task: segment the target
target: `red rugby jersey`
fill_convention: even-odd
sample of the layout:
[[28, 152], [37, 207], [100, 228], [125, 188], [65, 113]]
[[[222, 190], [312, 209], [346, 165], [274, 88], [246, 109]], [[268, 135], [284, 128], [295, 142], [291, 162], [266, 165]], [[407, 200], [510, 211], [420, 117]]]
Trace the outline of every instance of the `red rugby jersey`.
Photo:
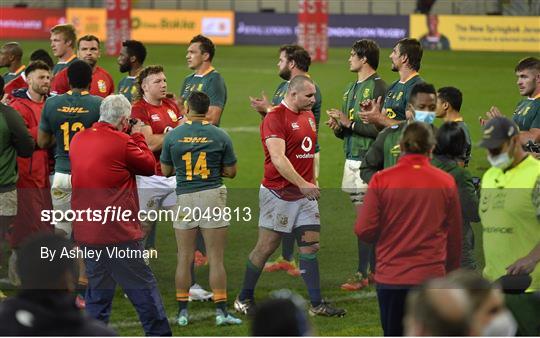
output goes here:
[[262, 185], [277, 192], [283, 199], [290, 200], [295, 200], [303, 197], [298, 188], [290, 182], [283, 178], [272, 163], [265, 141], [269, 138], [279, 138], [284, 140], [286, 145], [285, 154], [298, 174], [304, 178], [307, 182], [313, 182], [314, 177], [313, 168], [316, 141], [317, 139], [315, 118], [311, 111], [304, 111], [297, 113], [291, 110], [283, 102], [266, 115], [260, 127], [261, 137], [265, 155], [264, 170], [264, 176]]
[[[143, 99], [138, 100], [133, 104], [131, 116], [133, 118], [140, 119], [145, 124], [151, 127], [154, 134], [163, 134], [166, 127], [170, 127], [174, 128], [179, 125], [180, 121], [185, 117], [181, 113], [174, 99], [165, 98], [162, 101], [161, 105], [154, 105], [149, 103]], [[156, 160], [156, 175], [162, 175], [160, 161], [161, 148], [158, 150], [153, 152]]]
[[[106, 97], [111, 94], [114, 94], [114, 83], [112, 78], [110, 74], [104, 69], [95, 65], [92, 76], [92, 80], [89, 92], [90, 94], [102, 97]], [[65, 68], [56, 75], [55, 75], [51, 84], [51, 94], [56, 95], [64, 94], [70, 90], [69, 82], [67, 72], [67, 68]]]

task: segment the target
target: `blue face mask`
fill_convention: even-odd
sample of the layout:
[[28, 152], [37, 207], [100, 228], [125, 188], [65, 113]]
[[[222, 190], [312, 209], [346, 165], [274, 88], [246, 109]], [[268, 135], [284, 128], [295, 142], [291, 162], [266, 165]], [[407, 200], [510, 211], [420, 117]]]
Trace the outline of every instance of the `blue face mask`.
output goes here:
[[435, 118], [435, 113], [436, 112], [415, 110], [415, 121], [423, 122], [427, 124], [432, 124]]

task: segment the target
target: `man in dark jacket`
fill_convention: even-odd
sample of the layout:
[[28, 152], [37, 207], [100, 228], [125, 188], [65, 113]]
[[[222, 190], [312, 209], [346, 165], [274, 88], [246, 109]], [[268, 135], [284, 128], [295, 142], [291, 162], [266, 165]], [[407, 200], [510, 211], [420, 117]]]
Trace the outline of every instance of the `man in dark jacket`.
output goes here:
[[[8, 299], [0, 304], [0, 334], [8, 336], [111, 336], [116, 335], [114, 331], [102, 323], [86, 316], [75, 304], [75, 297], [73, 293], [77, 279], [78, 265], [75, 259], [60, 255], [63, 251], [70, 252], [73, 248], [69, 241], [60, 237], [50, 234], [40, 234], [30, 240], [20, 249], [17, 264], [18, 271], [21, 279], [22, 289], [17, 296]], [[49, 256], [52, 252], [56, 253], [53, 259]], [[44, 257], [46, 249], [48, 257]]]
[[462, 257], [460, 267], [475, 270], [477, 265], [474, 255], [474, 234], [471, 226], [471, 222], [480, 222], [480, 218], [478, 212], [478, 200], [473, 182], [472, 177], [468, 170], [462, 167], [459, 163], [463, 158], [462, 156], [467, 144], [466, 135], [458, 122], [446, 122], [440, 128], [437, 133], [437, 144], [433, 153], [432, 164], [436, 167], [443, 170], [453, 176], [457, 184], [461, 207], [463, 221], [462, 242]]

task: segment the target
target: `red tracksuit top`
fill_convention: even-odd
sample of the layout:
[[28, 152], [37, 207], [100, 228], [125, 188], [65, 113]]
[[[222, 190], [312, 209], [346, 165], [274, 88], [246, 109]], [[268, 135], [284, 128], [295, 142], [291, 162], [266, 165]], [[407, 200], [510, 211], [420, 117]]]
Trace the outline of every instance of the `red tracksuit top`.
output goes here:
[[359, 206], [355, 230], [359, 238], [367, 242], [375, 243], [376, 257], [376, 266], [375, 281], [380, 284], [395, 285], [418, 285], [428, 279], [443, 276], [449, 271], [459, 268], [461, 256], [461, 243], [462, 221], [461, 210], [457, 188], [453, 177], [445, 172], [431, 165], [428, 157], [416, 154], [407, 154], [398, 160], [396, 165], [376, 173], [370, 182], [363, 206]]
[[127, 221], [117, 220], [111, 221], [111, 217], [104, 223], [90, 220], [74, 221], [73, 226], [74, 237], [76, 242], [83, 245], [106, 245], [122, 243], [142, 239], [143, 233], [137, 215], [139, 207], [135, 175], [149, 176], [154, 174], [155, 160], [152, 152], [146, 144], [143, 134], [137, 133], [130, 136], [115, 129], [112, 125], [102, 122], [96, 122], [89, 128], [76, 134], [70, 145], [70, 151], [72, 190], [72, 210], [105, 210], [107, 206], [132, 210], [132, 214]]

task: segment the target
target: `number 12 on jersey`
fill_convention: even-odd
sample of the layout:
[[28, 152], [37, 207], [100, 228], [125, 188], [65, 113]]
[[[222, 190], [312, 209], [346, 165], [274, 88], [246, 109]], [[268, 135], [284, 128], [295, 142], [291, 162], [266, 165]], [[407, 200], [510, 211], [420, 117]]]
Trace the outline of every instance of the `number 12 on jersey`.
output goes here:
[[199, 175], [203, 179], [207, 179], [210, 174], [210, 170], [208, 168], [207, 170], [206, 152], [200, 152], [194, 167], [194, 169], [192, 165], [192, 152], [187, 152], [182, 156], [182, 160], [184, 160], [186, 165], [186, 180], [189, 181], [193, 180], [193, 175]]
[[65, 151], [69, 151], [70, 141], [70, 131], [75, 133], [79, 131], [81, 131], [85, 129], [83, 124], [81, 122], [77, 122], [73, 123], [70, 128], [69, 122], [66, 121], [60, 125], [60, 127], [63, 132], [63, 139], [64, 149]]

